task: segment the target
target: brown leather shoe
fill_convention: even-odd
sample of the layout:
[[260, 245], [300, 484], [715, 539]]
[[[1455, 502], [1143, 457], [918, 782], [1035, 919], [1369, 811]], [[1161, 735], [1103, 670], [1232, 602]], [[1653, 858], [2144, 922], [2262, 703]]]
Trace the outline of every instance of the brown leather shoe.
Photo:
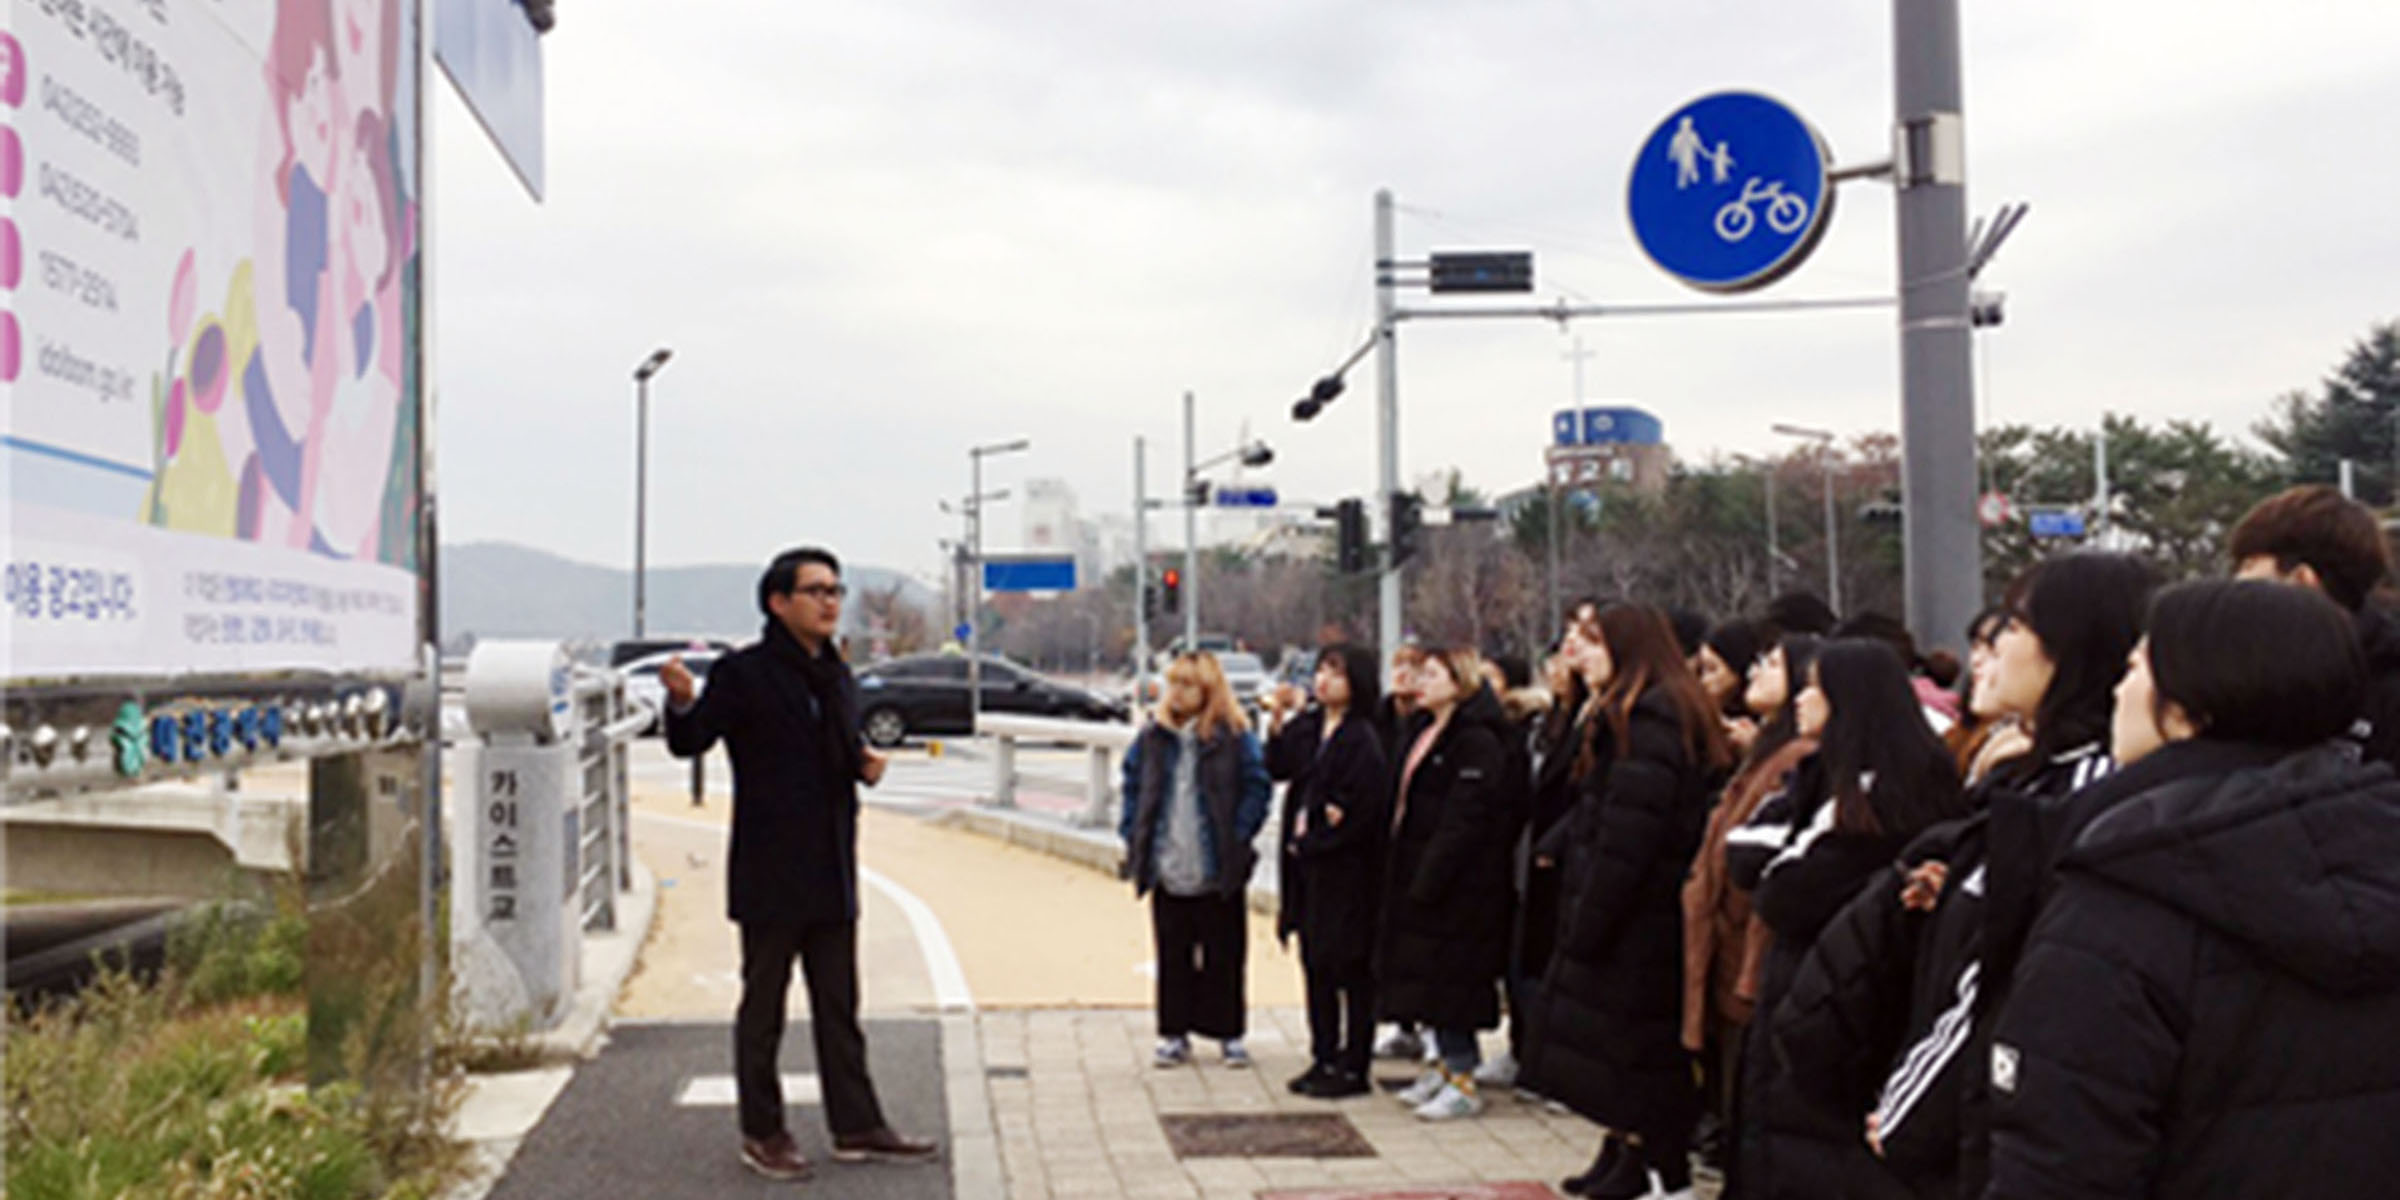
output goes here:
[[805, 1180], [813, 1173], [812, 1165], [799, 1151], [787, 1131], [765, 1139], [743, 1139], [741, 1153], [743, 1163], [758, 1174], [776, 1180]]
[[849, 1163], [876, 1162], [926, 1162], [938, 1159], [940, 1150], [937, 1143], [931, 1140], [909, 1138], [887, 1127], [863, 1134], [843, 1136], [837, 1135], [834, 1140], [833, 1157], [838, 1161]]

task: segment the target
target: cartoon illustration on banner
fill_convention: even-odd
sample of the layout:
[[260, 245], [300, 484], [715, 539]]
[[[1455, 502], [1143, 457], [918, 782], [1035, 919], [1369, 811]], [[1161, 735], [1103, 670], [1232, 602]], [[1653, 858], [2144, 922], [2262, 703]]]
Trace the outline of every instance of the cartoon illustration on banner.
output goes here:
[[13, 541], [7, 575], [13, 651], [10, 672], [407, 666], [414, 654], [419, 547], [417, 57], [415, 7], [398, 0], [234, 0], [201, 8], [128, 0], [20, 4], [24, 20], [6, 49], [16, 77], [35, 84], [4, 118], [23, 134], [29, 187], [7, 227], [29, 261], [20, 363], [12, 362], [8, 438]]

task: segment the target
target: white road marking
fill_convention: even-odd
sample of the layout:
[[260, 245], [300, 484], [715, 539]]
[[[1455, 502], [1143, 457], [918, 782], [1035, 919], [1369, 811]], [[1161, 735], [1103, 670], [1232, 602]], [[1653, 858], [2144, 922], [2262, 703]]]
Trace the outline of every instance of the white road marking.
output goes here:
[[[937, 915], [922, 900], [887, 877], [861, 864], [858, 869], [862, 879], [892, 901], [906, 917], [925, 961], [937, 1006], [946, 1011], [973, 1011], [975, 1007], [960, 961]], [[637, 810], [634, 815], [639, 819], [686, 828], [722, 833], [728, 831], [725, 823], [670, 816]]]
[[[729, 1074], [696, 1075], [685, 1081], [675, 1100], [676, 1105], [683, 1107], [734, 1107], [739, 1100], [735, 1079]], [[812, 1105], [821, 1103], [821, 1083], [816, 1073], [783, 1073], [780, 1077], [785, 1104]]]

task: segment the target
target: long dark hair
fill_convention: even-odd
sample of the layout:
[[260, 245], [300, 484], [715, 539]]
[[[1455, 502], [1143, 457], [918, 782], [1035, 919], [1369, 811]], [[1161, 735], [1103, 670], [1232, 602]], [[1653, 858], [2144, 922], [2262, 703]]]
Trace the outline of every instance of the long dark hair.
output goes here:
[[1837, 807], [1835, 821], [1839, 829], [1905, 838], [1964, 811], [1959, 778], [1952, 757], [1926, 722], [1903, 661], [1887, 642], [1865, 639], [1838, 639], [1825, 643], [1816, 657], [1813, 675], [1831, 710], [1819, 738], [1820, 765]]
[[[1666, 618], [1657, 609], [1635, 604], [1617, 604], [1601, 612], [1598, 630], [1612, 662], [1612, 675], [1595, 700], [1613, 737], [1612, 756], [1626, 753], [1631, 710], [1644, 694], [1655, 688], [1665, 691], [1675, 709], [1686, 751], [1697, 766], [1709, 770], [1726, 764], [1729, 756], [1719, 715], [1695, 676]], [[1593, 742], [1601, 722], [1595, 721], [1576, 766], [1579, 778], [1598, 764]]]
[[2024, 758], [1995, 770], [1995, 776], [2014, 780], [2039, 769], [2062, 753], [2094, 741], [2105, 743], [2110, 735], [2114, 688], [2123, 675], [2130, 652], [2142, 636], [2147, 608], [2158, 581], [2153, 570], [2139, 559], [2116, 553], [2078, 552], [2038, 562], [2021, 573], [2009, 588], [2005, 603], [2013, 618], [2031, 629], [2054, 666], [2054, 675], [2033, 715], [2033, 748]]
[[1814, 634], [1789, 634], [1781, 638], [1776, 647], [1782, 652], [1786, 679], [1786, 696], [1781, 706], [1767, 718], [1742, 765], [1746, 769], [1765, 762], [1797, 738], [1796, 699], [1807, 683], [1823, 640]]
[[1350, 697], [1344, 713], [1345, 720], [1355, 716], [1372, 722], [1380, 709], [1381, 693], [1379, 682], [1380, 666], [1374, 653], [1363, 647], [1345, 644], [1326, 648], [1322, 653], [1322, 660], [1338, 667], [1347, 681]]

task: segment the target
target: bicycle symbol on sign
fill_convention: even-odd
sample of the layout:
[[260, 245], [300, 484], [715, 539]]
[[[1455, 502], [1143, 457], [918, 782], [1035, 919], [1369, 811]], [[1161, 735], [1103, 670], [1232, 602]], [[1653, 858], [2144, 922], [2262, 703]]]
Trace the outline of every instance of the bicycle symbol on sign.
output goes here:
[[1715, 233], [1726, 242], [1743, 241], [1754, 230], [1757, 219], [1750, 206], [1763, 203], [1766, 223], [1777, 234], [1790, 234], [1801, 228], [1809, 214], [1808, 203], [1801, 198], [1784, 192], [1782, 181], [1765, 181], [1753, 176], [1745, 182], [1739, 197], [1726, 203], [1717, 212], [1714, 221]]

